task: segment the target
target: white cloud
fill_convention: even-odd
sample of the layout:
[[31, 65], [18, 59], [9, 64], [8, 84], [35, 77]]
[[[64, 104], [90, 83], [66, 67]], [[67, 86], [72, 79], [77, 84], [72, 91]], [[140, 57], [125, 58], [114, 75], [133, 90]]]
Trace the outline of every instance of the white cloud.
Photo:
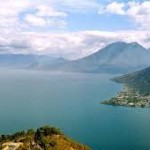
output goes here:
[[121, 15], [124, 15], [125, 13], [124, 9], [125, 5], [126, 4], [122, 3], [113, 2], [111, 3], [104, 8], [102, 7], [100, 8], [98, 13], [101, 14], [105, 13], [109, 13]]
[[50, 27], [64, 28], [67, 24], [65, 20], [64, 19], [68, 14], [64, 12], [58, 11], [50, 6], [51, 7], [49, 7], [45, 5], [39, 5], [39, 4], [34, 7], [35, 11], [36, 9], [35, 13], [27, 13], [24, 18], [24, 21], [29, 25], [33, 26]]
[[67, 25], [66, 21], [59, 19], [54, 18], [50, 18], [40, 17], [36, 15], [28, 15], [24, 18], [25, 22], [26, 23], [27, 23], [26, 25], [37, 27], [39, 26], [40, 27], [45, 27], [43, 28], [48, 27], [53, 27], [61, 29], [62, 27], [62, 29], [66, 27]]
[[50, 26], [50, 27], [54, 26], [58, 27], [58, 28], [66, 25], [67, 24], [64, 19], [68, 14], [64, 12], [56, 10], [54, 6], [54, 1], [52, 0], [46, 1], [48, 0], [43, 0], [42, 3], [38, 0], [35, 1], [31, 0], [8, 0], [6, 1], [0, 0], [0, 28], [16, 28], [21, 29], [23, 25], [24, 26], [29, 26], [30, 29], [30, 25], [33, 26], [39, 26], [44, 27], [44, 25], [46, 26]]
[[32, 26], [40, 26], [44, 28], [44, 24], [46, 25], [45, 26], [62, 28], [66, 27], [67, 23], [66, 21], [66, 17], [68, 17], [69, 13], [84, 13], [90, 11], [97, 11], [99, 4], [96, 0], [41, 0], [0, 0], [0, 28], [2, 27], [6, 27], [22, 29], [22, 27], [25, 27], [26, 29], [30, 28], [30, 24]]
[[131, 1], [132, 2], [122, 3], [113, 2], [105, 6], [100, 7], [99, 11], [98, 13], [102, 15], [102, 14], [106, 13], [111, 14], [124, 15], [130, 18], [133, 22], [134, 23], [136, 24], [138, 28], [142, 29], [149, 30], [150, 22], [150, 1], [139, 2]]
[[18, 0], [8, 0], [6, 1], [0, 0], [0, 16], [18, 16], [19, 12], [20, 12], [29, 6], [30, 4], [29, 0], [24, 1]]
[[31, 25], [36, 26], [45, 26], [46, 24], [46, 20], [44, 18], [33, 15], [28, 15], [25, 17], [25, 21]]
[[49, 17], [67, 17], [68, 14], [67, 13], [56, 10], [54, 8], [46, 6], [47, 5], [41, 5], [37, 6], [38, 11], [36, 15], [42, 17], [48, 16]]
[[6, 52], [23, 53], [49, 54], [60, 56], [70, 59], [74, 59], [86, 56], [95, 52], [110, 43], [118, 41], [132, 42], [136, 41], [145, 46], [146, 47], [150, 47], [149, 38], [150, 40], [150, 34], [144, 31], [127, 31], [129, 32], [123, 31], [113, 32], [95, 31], [91, 31], [69, 32], [50, 33], [25, 32], [21, 32], [17, 33], [13, 31], [8, 33], [9, 32], [3, 32], [3, 34], [1, 34], [2, 30], [1, 32], [0, 45], [2, 45], [6, 48], [7, 46]]
[[126, 15], [128, 15], [131, 19], [135, 21], [135, 22], [140, 28], [147, 29], [149, 30], [150, 22], [150, 1], [145, 1], [141, 3], [135, 2], [129, 2], [128, 5], [129, 6], [127, 12], [126, 10]]
[[18, 20], [19, 14], [27, 8], [28, 8], [30, 4], [29, 1], [29, 0], [24, 1], [23, 3], [19, 0], [8, 0], [6, 1], [0, 0], [0, 29], [1, 27], [5, 28], [3, 27], [9, 28], [7, 27], [12, 28], [10, 27], [15, 28], [18, 26]]
[[133, 20], [142, 30], [136, 31], [137, 30], [129, 31], [130, 30], [124, 31], [109, 32], [99, 31], [85, 31], [71, 32], [67, 31], [49, 32], [42, 32], [42, 30], [38, 31], [34, 30], [34, 32], [29, 29], [36, 27], [48, 28], [55, 27], [60, 29], [66, 27], [67, 25], [66, 19], [70, 13], [89, 13], [98, 9], [101, 5], [94, 0], [29, 0], [0, 0], [0, 52], [26, 53], [49, 54], [61, 56], [71, 59], [75, 59], [81, 57], [86, 56], [98, 50], [108, 44], [113, 42], [120, 41], [124, 41], [131, 42], [136, 41], [145, 46], [150, 47], [149, 41], [150, 39], [150, 35], [148, 31], [150, 24], [150, 2], [146, 1], [142, 3], [133, 2], [127, 3], [121, 3], [113, 2], [102, 8], [102, 10], [98, 13], [107, 13], [127, 16]]

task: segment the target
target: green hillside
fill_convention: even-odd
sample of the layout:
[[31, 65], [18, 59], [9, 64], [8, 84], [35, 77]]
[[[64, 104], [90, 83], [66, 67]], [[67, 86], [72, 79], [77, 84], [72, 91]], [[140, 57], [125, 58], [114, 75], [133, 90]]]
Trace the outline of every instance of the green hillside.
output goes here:
[[3, 150], [43, 150], [90, 150], [88, 147], [78, 143], [65, 136], [59, 129], [57, 129], [54, 127], [44, 126], [46, 127], [42, 127], [36, 130], [30, 129], [26, 132], [24, 131], [18, 132], [12, 135], [1, 135], [0, 140], [0, 149]]
[[144, 70], [129, 74], [119, 77], [117, 77], [113, 79], [114, 81], [126, 84], [127, 86], [132, 88], [140, 94], [143, 95], [149, 95], [150, 93], [150, 67], [145, 69]]
[[124, 83], [125, 85], [124, 89], [120, 92], [119, 92], [117, 96], [110, 99], [111, 100], [106, 100], [102, 102], [102, 104], [106, 104], [116, 106], [120, 106], [137, 107], [150, 107], [150, 67], [145, 69], [144, 70], [129, 74], [121, 76], [122, 77], [116, 77], [112, 79], [114, 81], [120, 83]]

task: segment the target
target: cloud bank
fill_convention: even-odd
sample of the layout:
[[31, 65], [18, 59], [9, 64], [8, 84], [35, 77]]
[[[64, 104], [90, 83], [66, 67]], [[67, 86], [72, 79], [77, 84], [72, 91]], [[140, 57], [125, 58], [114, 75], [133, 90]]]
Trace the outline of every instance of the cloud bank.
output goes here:
[[[108, 44], [113, 42], [120, 41], [132, 42], [136, 41], [148, 48], [150, 45], [150, 34], [149, 30], [150, 22], [150, 1], [138, 2], [125, 2], [120, 3], [116, 1], [104, 4], [97, 0], [58, 0], [16, 0], [8, 0], [6, 1], [0, 0], [1, 5], [0, 6], [0, 53], [27, 53], [46, 54], [64, 57], [68, 59], [75, 59], [86, 56], [98, 50]], [[71, 14], [96, 14], [100, 17], [105, 14], [110, 15], [126, 16], [131, 22], [135, 24], [135, 29], [133, 30], [109, 31], [97, 30], [71, 31], [67, 30], [68, 23], [67, 18], [71, 16]]]
[[108, 14], [112, 14], [123, 15], [129, 17], [133, 22], [134, 23], [138, 25], [136, 26], [140, 29], [146, 30], [150, 30], [149, 25], [150, 27], [150, 1], [139, 2], [135, 1], [130, 1], [126, 3], [113, 2], [107, 5], [103, 6], [99, 9], [99, 14], [101, 15], [106, 13]]

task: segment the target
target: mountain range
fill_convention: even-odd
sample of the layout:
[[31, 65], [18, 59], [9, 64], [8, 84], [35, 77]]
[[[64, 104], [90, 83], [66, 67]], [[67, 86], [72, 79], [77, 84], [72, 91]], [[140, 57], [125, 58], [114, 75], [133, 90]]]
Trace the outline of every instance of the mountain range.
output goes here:
[[66, 60], [62, 58], [57, 58], [46, 55], [42, 55], [28, 54], [0, 54], [0, 67], [18, 68], [38, 69], [42, 68], [41, 69], [47, 68], [51, 66], [55, 66], [57, 63], [57, 65], [61, 63], [63, 63], [68, 60]]
[[144, 68], [150, 66], [150, 51], [142, 46], [136, 42], [130, 43], [120, 42], [117, 42], [110, 44], [94, 53], [86, 57], [71, 61], [66, 60], [63, 58], [55, 58], [50, 56], [44, 55], [38, 55], [30, 54], [26, 55], [22, 54], [0, 54], [0, 66], [7, 67], [15, 67], [32, 69], [53, 70], [65, 71], [74, 72], [95, 73], [105, 72], [114, 73], [126, 73], [139, 70]]
[[66, 64], [61, 64], [59, 67], [59, 69], [70, 71], [81, 72], [91, 72], [95, 73], [104, 72], [121, 73], [125, 73], [133, 71], [139, 70], [146, 67], [150, 65], [150, 51], [145, 48], [139, 44], [135, 42], [134, 43], [116, 42], [117, 43], [113, 43], [107, 46], [93, 54], [83, 58], [65, 63]]

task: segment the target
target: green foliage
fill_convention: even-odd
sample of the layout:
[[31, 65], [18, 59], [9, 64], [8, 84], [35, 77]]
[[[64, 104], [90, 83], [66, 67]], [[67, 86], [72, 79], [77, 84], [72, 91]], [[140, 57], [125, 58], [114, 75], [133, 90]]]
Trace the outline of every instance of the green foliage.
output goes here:
[[37, 130], [35, 134], [35, 138], [34, 136], [36, 142], [42, 147], [45, 148], [48, 146], [46, 145], [54, 147], [56, 144], [56, 142], [54, 141], [50, 141], [46, 140], [46, 137], [56, 135], [62, 135], [61, 131], [58, 129], [54, 127], [45, 126], [43, 127], [42, 127], [38, 129]]
[[127, 103], [137, 103], [141, 101], [139, 98], [133, 97], [129, 97], [125, 99], [129, 102]]
[[38, 129], [37, 130], [38, 133], [43, 134], [45, 135], [43, 136], [54, 135], [58, 135], [62, 134], [60, 130], [54, 127], [45, 126], [43, 127], [42, 127]]
[[27, 134], [23, 131], [19, 131], [21, 132], [16, 132], [15, 134], [11, 135], [1, 135], [0, 139], [0, 143], [6, 141], [4, 142], [8, 141], [12, 141], [12, 140], [16, 141], [20, 138], [25, 136]]
[[117, 77], [113, 79], [114, 81], [124, 83], [129, 87], [133, 89], [141, 95], [146, 96], [150, 95], [150, 67], [145, 69], [144, 70], [129, 74], [119, 77]]
[[29, 129], [27, 132], [28, 135], [32, 135], [35, 134], [35, 130], [33, 129]]

